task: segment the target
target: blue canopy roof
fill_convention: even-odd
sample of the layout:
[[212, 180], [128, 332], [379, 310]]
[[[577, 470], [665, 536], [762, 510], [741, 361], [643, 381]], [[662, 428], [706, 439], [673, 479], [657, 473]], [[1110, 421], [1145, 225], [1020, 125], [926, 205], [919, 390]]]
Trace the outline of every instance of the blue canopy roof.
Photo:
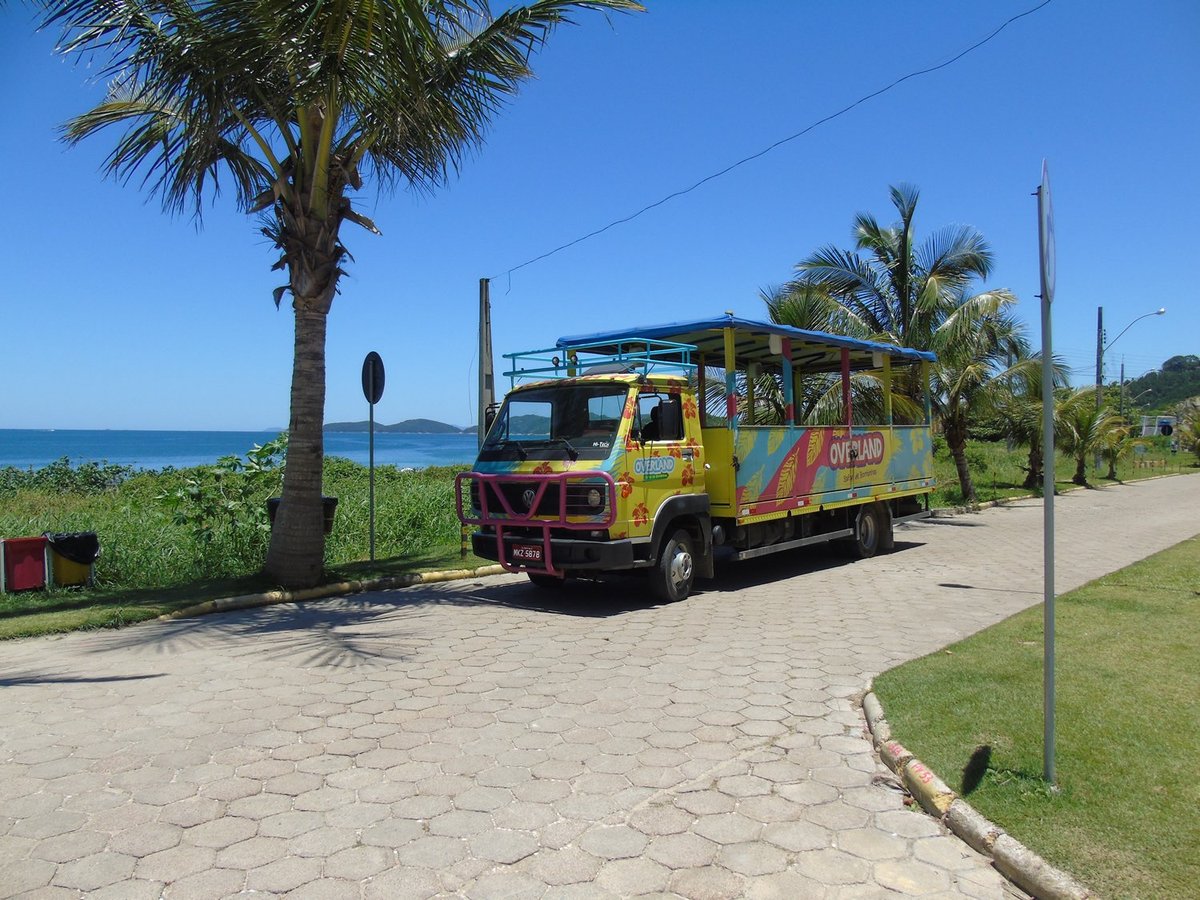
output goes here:
[[650, 339], [671, 341], [695, 346], [707, 366], [724, 367], [724, 328], [734, 327], [736, 363], [742, 368], [749, 362], [758, 362], [768, 369], [781, 366], [780, 354], [770, 351], [770, 335], [778, 335], [791, 341], [793, 366], [801, 371], [835, 371], [841, 368], [841, 349], [849, 350], [851, 369], [876, 369], [875, 354], [883, 354], [907, 362], [936, 361], [934, 353], [875, 342], [726, 315], [721, 317], [630, 328], [584, 335], [565, 336], [559, 339], [556, 346], [564, 349], [587, 344], [591, 352], [603, 352], [606, 343], [614, 350], [620, 345], [633, 341]]

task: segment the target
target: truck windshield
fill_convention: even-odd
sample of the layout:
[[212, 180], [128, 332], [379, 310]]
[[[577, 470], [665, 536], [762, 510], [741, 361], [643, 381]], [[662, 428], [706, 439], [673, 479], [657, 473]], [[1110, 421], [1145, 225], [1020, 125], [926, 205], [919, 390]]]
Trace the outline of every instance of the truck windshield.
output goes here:
[[621, 384], [602, 384], [590, 385], [572, 384], [534, 388], [511, 393], [505, 401], [480, 451], [480, 460], [532, 459], [547, 460], [576, 459], [606, 459], [612, 451], [628, 393], [628, 386]]

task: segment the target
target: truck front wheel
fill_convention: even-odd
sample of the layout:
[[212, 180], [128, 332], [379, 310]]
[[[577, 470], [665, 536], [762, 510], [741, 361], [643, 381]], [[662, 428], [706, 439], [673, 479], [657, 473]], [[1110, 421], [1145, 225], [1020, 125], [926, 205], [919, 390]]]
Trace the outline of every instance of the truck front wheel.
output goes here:
[[683, 600], [690, 594], [695, 578], [695, 563], [693, 553], [693, 539], [687, 531], [679, 529], [664, 543], [657, 563], [650, 575], [652, 590], [659, 598], [672, 602]]

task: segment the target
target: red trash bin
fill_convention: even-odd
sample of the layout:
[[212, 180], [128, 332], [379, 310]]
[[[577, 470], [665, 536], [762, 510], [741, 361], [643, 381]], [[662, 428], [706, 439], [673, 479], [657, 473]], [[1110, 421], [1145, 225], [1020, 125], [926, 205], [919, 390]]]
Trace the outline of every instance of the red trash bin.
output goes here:
[[3, 589], [8, 592], [45, 588], [46, 572], [45, 558], [47, 541], [43, 535], [38, 537], [10, 538], [0, 541], [0, 554], [3, 558]]

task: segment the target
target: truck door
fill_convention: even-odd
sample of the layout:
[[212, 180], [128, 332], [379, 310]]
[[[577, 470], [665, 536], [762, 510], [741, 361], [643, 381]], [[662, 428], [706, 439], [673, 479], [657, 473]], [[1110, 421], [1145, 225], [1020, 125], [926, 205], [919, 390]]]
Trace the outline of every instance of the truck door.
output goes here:
[[634, 425], [636, 444], [634, 455], [634, 497], [636, 501], [632, 513], [634, 534], [649, 534], [657, 508], [670, 496], [695, 492], [695, 472], [694, 448], [686, 445], [681, 395], [651, 388], [640, 390]]

